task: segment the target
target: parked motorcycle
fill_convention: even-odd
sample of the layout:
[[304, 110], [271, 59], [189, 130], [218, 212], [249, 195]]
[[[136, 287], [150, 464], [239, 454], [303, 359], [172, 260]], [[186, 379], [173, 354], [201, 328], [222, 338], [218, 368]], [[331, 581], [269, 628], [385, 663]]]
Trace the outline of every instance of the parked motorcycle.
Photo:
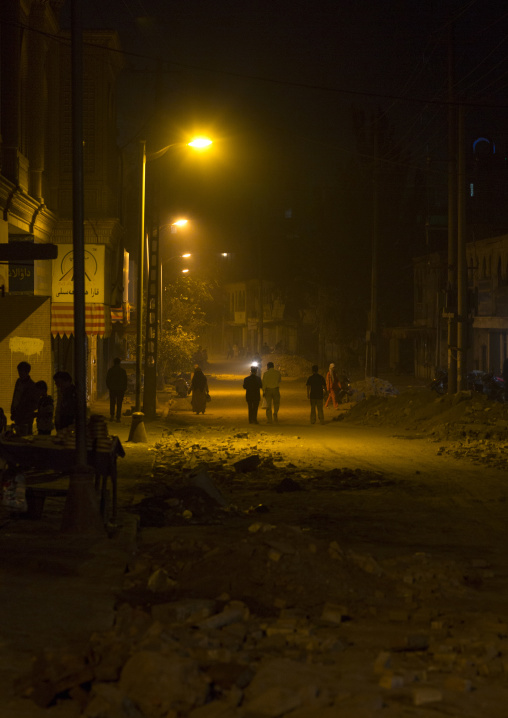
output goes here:
[[430, 389], [436, 391], [439, 395], [443, 395], [447, 393], [448, 387], [448, 374], [447, 370], [442, 369], [438, 369], [435, 374], [434, 378], [430, 385]]
[[483, 392], [490, 399], [504, 403], [506, 400], [506, 388], [504, 379], [492, 372], [484, 373], [483, 382]]
[[351, 386], [350, 379], [344, 374], [340, 380], [340, 390], [336, 394], [337, 399], [339, 403], [347, 403], [350, 401], [354, 391]]
[[[467, 389], [479, 393], [484, 394], [490, 399], [502, 402], [506, 401], [505, 384], [504, 379], [493, 372], [485, 372], [478, 370], [474, 370], [467, 374], [466, 381]], [[434, 378], [429, 387], [441, 395], [447, 394], [448, 389], [448, 373], [446, 369], [438, 369]]]
[[172, 383], [175, 388], [177, 395], [181, 398], [187, 397], [189, 390], [190, 384], [188, 380], [184, 374], [179, 375]]

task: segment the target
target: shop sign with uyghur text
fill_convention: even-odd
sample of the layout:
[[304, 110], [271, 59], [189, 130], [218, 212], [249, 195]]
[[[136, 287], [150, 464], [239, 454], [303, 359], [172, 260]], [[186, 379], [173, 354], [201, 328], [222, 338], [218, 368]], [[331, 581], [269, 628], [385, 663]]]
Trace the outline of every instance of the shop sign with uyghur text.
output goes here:
[[25, 262], [9, 262], [9, 292], [20, 292], [32, 294], [34, 293], [34, 261], [27, 261]]
[[[86, 244], [84, 250], [85, 296], [85, 303], [104, 303], [105, 291], [105, 273], [104, 269], [105, 259], [105, 245], [92, 245]], [[74, 297], [74, 249], [72, 244], [61, 244], [59, 248], [58, 259], [53, 260], [52, 295], [52, 302], [72, 302]]]

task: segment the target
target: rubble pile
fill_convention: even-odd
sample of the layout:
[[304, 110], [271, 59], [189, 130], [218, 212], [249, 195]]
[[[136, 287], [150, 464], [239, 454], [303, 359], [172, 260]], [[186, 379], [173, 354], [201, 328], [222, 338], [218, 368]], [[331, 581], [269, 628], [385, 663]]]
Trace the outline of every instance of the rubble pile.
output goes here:
[[208, 525], [224, 523], [242, 516], [268, 511], [268, 507], [251, 505], [250, 499], [257, 491], [271, 491], [275, 493], [316, 490], [321, 491], [366, 490], [394, 483], [380, 472], [359, 469], [339, 468], [325, 471], [319, 468], [319, 461], [313, 457], [308, 466], [293, 466], [278, 449], [277, 435], [265, 433], [253, 433], [220, 427], [201, 428], [201, 439], [197, 442], [195, 432], [187, 428], [179, 428], [168, 431], [156, 447], [158, 458], [154, 466], [152, 479], [137, 488], [146, 496], [128, 509], [139, 515], [141, 527], [183, 526], [193, 524]]
[[425, 389], [402, 393], [397, 396], [386, 397], [373, 395], [354, 405], [342, 418], [347, 422], [392, 427], [409, 432], [414, 436], [426, 437], [431, 441], [447, 443], [439, 448], [438, 453], [452, 455], [461, 459], [469, 459], [474, 462], [500, 468], [506, 468], [506, 457], [508, 449], [508, 404], [489, 400], [485, 395], [467, 390], [453, 395], [438, 396], [434, 392]]
[[[334, 538], [334, 524], [318, 512], [328, 507], [339, 522], [342, 492], [384, 488], [392, 480], [378, 472], [344, 468], [328, 470], [291, 464], [277, 449], [277, 437], [211, 426], [197, 442], [195, 433], [185, 428], [170, 430], [156, 446], [153, 479], [142, 488], [146, 496], [135, 508], [166, 506], [160, 523], [147, 521], [140, 535], [140, 548], [128, 566], [112, 630], [94, 634], [84, 651], [72, 647], [40, 655], [24, 685], [24, 694], [44, 708], [55, 706], [66, 716], [89, 718], [369, 718], [376, 716], [494, 715], [508, 698], [508, 620], [504, 606], [496, 613], [487, 609], [481, 595], [497, 593], [497, 567], [481, 557], [455, 561], [421, 552], [378, 558], [363, 550], [353, 550]], [[310, 520], [283, 522], [284, 502], [296, 506], [300, 500]], [[258, 491], [279, 501], [279, 507], [254, 503]], [[319, 497], [314, 511], [308, 503]], [[213, 457], [207, 447], [217, 444]]]
[[354, 382], [352, 384], [353, 394], [352, 401], [361, 401], [368, 397], [376, 396], [391, 397], [399, 396], [399, 391], [388, 381], [375, 377], [369, 377], [363, 380]]
[[283, 377], [300, 378], [306, 378], [312, 374], [312, 362], [298, 355], [278, 354], [264, 355], [264, 362], [273, 361], [274, 365], [281, 373]]
[[115, 626], [109, 631], [93, 634], [86, 652], [45, 653], [39, 657], [25, 690], [39, 706], [73, 702], [85, 718], [287, 718], [366, 718], [375, 715], [436, 715], [422, 712], [426, 707], [447, 715], [479, 715], [478, 709], [508, 698], [508, 688], [498, 681], [508, 671], [505, 656], [508, 645], [508, 625], [498, 616], [466, 609], [484, 583], [495, 577], [487, 562], [478, 561], [462, 566], [421, 553], [379, 562], [368, 554], [350, 551], [333, 541], [324, 541], [299, 528], [256, 520], [230, 536], [217, 526], [209, 530], [153, 529], [146, 534], [141, 551], [131, 565], [118, 606]]

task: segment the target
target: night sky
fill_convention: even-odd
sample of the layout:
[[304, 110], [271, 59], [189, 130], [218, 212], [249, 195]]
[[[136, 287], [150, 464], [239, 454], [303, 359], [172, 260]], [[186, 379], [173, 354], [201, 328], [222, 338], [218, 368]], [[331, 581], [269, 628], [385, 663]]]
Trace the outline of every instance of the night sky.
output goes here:
[[194, 222], [190, 237], [199, 250], [236, 251], [252, 260], [257, 252], [269, 256], [274, 275], [303, 275], [320, 282], [347, 275], [350, 286], [365, 284], [368, 278], [374, 114], [382, 114], [382, 218], [386, 264], [401, 262], [396, 272], [408, 271], [410, 257], [418, 250], [422, 232], [416, 220], [428, 199], [415, 196], [423, 181], [432, 185], [433, 202], [446, 195], [447, 47], [451, 28], [455, 38], [456, 93], [468, 102], [467, 123], [469, 141], [476, 133], [496, 137], [499, 148], [506, 151], [508, 11], [500, 0], [382, 0], [294, 0], [184, 0], [110, 0], [86, 2], [86, 26], [118, 30], [126, 64], [118, 84], [119, 142], [129, 156], [129, 141], [145, 136], [149, 151], [184, 140], [196, 130], [208, 133], [216, 142], [207, 155], [190, 157], [189, 150], [173, 149], [160, 161], [163, 184], [161, 211], [169, 220], [186, 213]]

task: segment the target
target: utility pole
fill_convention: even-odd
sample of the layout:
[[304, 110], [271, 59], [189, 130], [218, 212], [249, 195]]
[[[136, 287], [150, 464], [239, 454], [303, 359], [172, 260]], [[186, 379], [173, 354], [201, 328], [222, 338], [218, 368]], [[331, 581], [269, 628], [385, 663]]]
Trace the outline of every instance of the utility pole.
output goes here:
[[[157, 405], [157, 363], [158, 357], [159, 323], [160, 281], [159, 277], [160, 267], [159, 239], [161, 186], [161, 166], [157, 164], [152, 172], [150, 214], [150, 229], [147, 252], [147, 269], [145, 343], [144, 370], [143, 412], [147, 419], [151, 420], [156, 417]], [[157, 70], [155, 95], [157, 108], [160, 116], [160, 106], [162, 95], [161, 77], [162, 79], [161, 64], [159, 60]]]
[[379, 110], [377, 112], [374, 123], [374, 153], [373, 176], [372, 232], [371, 239], [371, 299], [369, 328], [367, 340], [367, 346], [369, 350], [368, 357], [368, 361], [366, 361], [366, 376], [377, 376], [377, 311], [377, 306], [378, 258], [379, 228]]
[[468, 323], [466, 236], [465, 197], [465, 110], [462, 104], [458, 111], [458, 156], [457, 179], [457, 304], [457, 377], [458, 390], [466, 389], [466, 382], [468, 358]]
[[258, 334], [258, 351], [261, 356], [264, 339], [263, 335], [264, 331], [263, 319], [264, 321], [263, 312], [263, 303], [264, 299], [263, 294], [263, 281], [260, 274], [259, 281], [259, 311]]
[[141, 386], [142, 364], [142, 351], [143, 347], [142, 330], [143, 305], [144, 293], [144, 273], [145, 219], [145, 198], [146, 164], [146, 141], [142, 140], [139, 147], [140, 183], [139, 193], [140, 195], [140, 203], [138, 215], [138, 261], [137, 284], [136, 333], [136, 379], [135, 402], [135, 412], [141, 412]]
[[448, 55], [448, 254], [446, 315], [448, 319], [448, 393], [454, 394], [457, 390], [457, 229], [457, 181], [456, 158], [456, 112], [454, 102], [454, 66], [453, 29], [449, 34]]
[[61, 530], [68, 533], [81, 534], [103, 535], [105, 531], [100, 512], [94, 485], [94, 471], [88, 464], [86, 437], [86, 347], [85, 292], [84, 229], [84, 180], [83, 157], [83, 33], [82, 0], [73, 0], [71, 8], [71, 74], [72, 96], [72, 183], [74, 276], [74, 323], [76, 407], [75, 435], [76, 441], [76, 465], [71, 475], [62, 520]]

